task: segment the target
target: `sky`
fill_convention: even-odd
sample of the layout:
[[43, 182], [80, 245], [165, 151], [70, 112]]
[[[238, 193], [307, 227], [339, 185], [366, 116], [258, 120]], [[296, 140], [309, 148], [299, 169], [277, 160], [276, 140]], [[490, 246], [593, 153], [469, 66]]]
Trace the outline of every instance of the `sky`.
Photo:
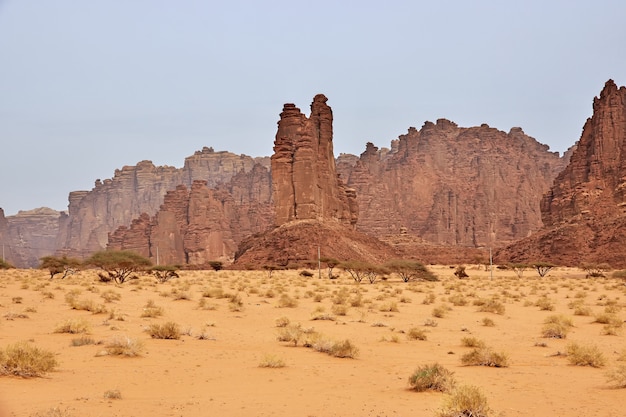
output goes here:
[[270, 156], [283, 103], [295, 103], [307, 115], [314, 94], [325, 93], [334, 112], [334, 153], [362, 153], [368, 140], [383, 148], [412, 126], [420, 128], [424, 122], [445, 118], [465, 127], [486, 124], [507, 132], [517, 126], [554, 151], [563, 152], [578, 140], [585, 120], [592, 115], [592, 102], [610, 77], [620, 86], [626, 84], [626, 4], [623, 0], [427, 1], [316, 0], [311, 1], [113, 0], [0, 0], [0, 206], [7, 215], [44, 206], [66, 211], [69, 191], [93, 189], [95, 179], [112, 178], [116, 169], [149, 159], [157, 165], [183, 166], [184, 158], [206, 146], [252, 156]]

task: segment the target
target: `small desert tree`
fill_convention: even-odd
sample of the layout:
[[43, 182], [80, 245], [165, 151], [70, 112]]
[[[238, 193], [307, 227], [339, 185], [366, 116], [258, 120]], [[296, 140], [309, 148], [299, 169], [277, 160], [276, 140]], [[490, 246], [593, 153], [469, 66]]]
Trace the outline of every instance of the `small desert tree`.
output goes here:
[[601, 278], [605, 277], [605, 273], [611, 270], [611, 266], [607, 263], [581, 263], [580, 268], [586, 272], [586, 278]]
[[63, 273], [62, 279], [72, 272], [81, 265], [81, 261], [77, 259], [73, 258], [69, 258], [66, 256], [59, 257], [51, 256], [46, 256], [41, 259], [40, 269], [47, 269], [50, 274], [50, 279], [52, 279], [55, 275]]
[[507, 265], [509, 266], [508, 267], [514, 271], [518, 278], [522, 278], [522, 276], [525, 270], [531, 267], [529, 264], [523, 263], [512, 263]]
[[388, 274], [390, 271], [383, 266], [378, 265], [370, 263], [365, 263], [365, 275], [370, 283], [372, 284], [381, 276]]
[[340, 263], [337, 259], [326, 257], [322, 257], [321, 259], [320, 257], [320, 262], [325, 263], [328, 270], [328, 278], [331, 279], [336, 278], [333, 274], [333, 269], [339, 265]]
[[549, 262], [534, 262], [533, 264], [532, 262], [532, 267], [536, 270], [540, 277], [544, 278], [546, 274], [557, 265], [555, 265]]
[[465, 270], [466, 269], [465, 266], [461, 265], [458, 265], [454, 273], [454, 275], [461, 279], [469, 277]]
[[398, 259], [396, 260], [391, 260], [384, 265], [387, 269], [399, 275], [403, 282], [407, 282], [414, 280], [438, 281], [437, 277], [421, 263], [416, 261]]
[[355, 282], [360, 283], [366, 276], [367, 264], [363, 262], [359, 261], [348, 261], [340, 263], [339, 267], [350, 274], [355, 281]]
[[158, 282], [163, 283], [167, 281], [172, 278], [178, 278], [179, 276], [177, 272], [180, 268], [178, 265], [160, 265], [154, 266], [148, 272], [154, 275]]
[[263, 267], [262, 268], [267, 272], [268, 276], [268, 278], [271, 278], [275, 270], [281, 269], [277, 266], [273, 265], [263, 265]]
[[209, 261], [208, 264], [214, 271], [218, 271], [223, 269], [223, 262], [219, 261]]
[[135, 274], [151, 266], [150, 260], [142, 256], [131, 251], [125, 251], [105, 250], [94, 253], [90, 258], [85, 261], [85, 264], [96, 266], [105, 272], [99, 272], [98, 275], [101, 281], [106, 282], [114, 281], [120, 285], [129, 279], [137, 278]]

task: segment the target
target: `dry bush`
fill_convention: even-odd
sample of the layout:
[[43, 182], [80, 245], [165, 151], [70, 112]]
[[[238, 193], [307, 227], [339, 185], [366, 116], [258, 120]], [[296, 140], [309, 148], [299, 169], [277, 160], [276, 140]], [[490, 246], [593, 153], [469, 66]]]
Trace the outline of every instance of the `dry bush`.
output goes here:
[[490, 318], [486, 317], [484, 318], [483, 318], [481, 322], [483, 326], [489, 327], [493, 327], [495, 326], [495, 322]]
[[621, 364], [606, 373], [607, 380], [611, 385], [612, 387], [617, 388], [626, 388], [626, 365]]
[[299, 344], [304, 334], [304, 332], [300, 324], [289, 324], [283, 327], [282, 327], [277, 336], [277, 341], [292, 343], [296, 346]]
[[142, 341], [125, 336], [118, 335], [110, 339], [105, 345], [105, 349], [108, 355], [119, 356], [133, 357], [140, 356], [144, 346]]
[[434, 293], [428, 293], [430, 294], [426, 295], [422, 302], [422, 304], [427, 305], [434, 303], [436, 299], [436, 297]]
[[464, 366], [478, 366], [501, 367], [508, 367], [508, 356], [505, 352], [498, 353], [487, 347], [482, 347], [471, 350], [472, 351], [465, 354], [461, 357], [461, 361]]
[[479, 348], [483, 348], [486, 346], [485, 342], [475, 337], [462, 337], [461, 342], [462, 346], [466, 347]]
[[311, 316], [311, 320], [315, 320], [313, 321], [320, 320], [332, 321], [336, 320], [336, 318], [333, 314], [322, 311], [314, 311]]
[[236, 295], [231, 295], [227, 298], [229, 298], [229, 310], [233, 312], [240, 312], [244, 310], [244, 303], [239, 294], [234, 294]]
[[443, 305], [438, 307], [433, 308], [432, 312], [431, 313], [433, 317], [440, 318], [444, 318], [449, 310], [444, 306]]
[[288, 317], [284, 316], [281, 317], [276, 319], [275, 322], [275, 326], [278, 327], [285, 327], [290, 324], [290, 320]]
[[90, 337], [86, 336], [80, 336], [82, 337], [72, 339], [70, 345], [74, 347], [76, 347], [88, 345], [92, 345], [96, 343], [94, 339]]
[[338, 316], [346, 316], [349, 308], [345, 305], [342, 304], [338, 305], [333, 305], [331, 308], [332, 313]]
[[487, 417], [492, 414], [492, 410], [488, 406], [486, 398], [477, 387], [465, 385], [454, 389], [449, 396], [445, 398], [442, 409], [437, 411], [437, 417]]
[[294, 308], [298, 306], [298, 301], [292, 297], [285, 293], [283, 293], [280, 297], [277, 303], [277, 307], [282, 308]]
[[456, 383], [454, 377], [454, 373], [443, 367], [441, 364], [436, 363], [434, 364], [421, 366], [415, 370], [413, 374], [409, 378], [409, 384], [411, 389], [419, 392], [429, 390], [443, 392], [449, 392], [455, 387]]
[[79, 319], [69, 319], [60, 324], [55, 327], [54, 333], [67, 333], [72, 334], [87, 333], [90, 331], [91, 325], [87, 320], [81, 318]]
[[390, 301], [383, 304], [379, 307], [379, 311], [384, 312], [397, 312], [399, 311], [397, 305], [398, 304], [394, 301]]
[[107, 303], [121, 300], [121, 294], [110, 289], [108, 289], [101, 293], [100, 295]]
[[574, 315], [583, 316], [590, 316], [592, 312], [591, 308], [587, 306], [581, 304], [579, 305], [575, 305], [574, 308]]
[[282, 368], [286, 366], [284, 360], [279, 357], [275, 355], [267, 354], [262, 359], [258, 366], [262, 368]]
[[544, 322], [544, 325], [541, 332], [543, 337], [548, 338], [553, 338], [562, 339], [566, 338], [569, 332], [571, 327], [573, 327], [573, 323], [571, 319], [562, 315], [553, 315], [547, 317]]
[[92, 312], [94, 314], [100, 314], [107, 313], [107, 310], [104, 304], [96, 304], [93, 300], [89, 299], [77, 299], [76, 297], [70, 296], [71, 297], [66, 296], [66, 300], [72, 309]]
[[571, 343], [567, 345], [566, 349], [568, 361], [571, 365], [582, 366], [600, 367], [605, 366], [606, 360], [602, 352], [594, 345], [588, 345], [582, 346], [576, 343]]
[[469, 303], [463, 294], [456, 294], [448, 297], [448, 302], [449, 302], [455, 306], [465, 306]]
[[427, 338], [426, 331], [422, 329], [413, 327], [415, 328], [408, 329], [410, 330], [407, 333], [407, 339], [412, 340], [419, 340], [423, 341], [427, 340]]
[[594, 323], [607, 324], [608, 324], [621, 327], [622, 323], [623, 323], [621, 319], [615, 315], [613, 314], [606, 313], [602, 313], [595, 316], [595, 318]]
[[323, 338], [320, 338], [311, 346], [316, 350], [320, 352], [326, 353], [331, 356], [339, 358], [356, 358], [359, 353], [359, 349], [348, 339], [338, 342]]
[[438, 322], [434, 319], [426, 318], [423, 325], [429, 327], [436, 327], [438, 326]]
[[494, 299], [488, 299], [481, 305], [479, 307], [477, 311], [482, 312], [489, 312], [501, 315], [505, 313], [506, 307], [500, 302]]
[[554, 301], [545, 296], [542, 296], [544, 297], [540, 297], [535, 303], [535, 306], [539, 307], [540, 310], [545, 311], [553, 311], [555, 308]]
[[163, 324], [151, 324], [146, 330], [151, 337], [155, 339], [180, 339], [181, 335], [180, 327], [177, 323], [171, 322], [167, 322]]
[[70, 410], [62, 410], [62, 409], [58, 407], [54, 407], [44, 411], [35, 412], [37, 413], [31, 415], [31, 417], [70, 417], [72, 416], [69, 411]]
[[148, 300], [142, 311], [141, 317], [146, 318], [152, 318], [157, 317], [163, 315], [164, 311], [162, 307], [156, 305], [153, 300]]
[[122, 396], [120, 391], [116, 389], [117, 390], [109, 390], [105, 391], [104, 395], [103, 395], [105, 399], [122, 399]]
[[38, 348], [27, 342], [19, 342], [7, 346], [3, 349], [0, 349], [0, 375], [8, 375], [24, 377], [25, 378], [42, 376], [48, 372], [53, 371], [58, 365], [57, 361], [54, 353]]

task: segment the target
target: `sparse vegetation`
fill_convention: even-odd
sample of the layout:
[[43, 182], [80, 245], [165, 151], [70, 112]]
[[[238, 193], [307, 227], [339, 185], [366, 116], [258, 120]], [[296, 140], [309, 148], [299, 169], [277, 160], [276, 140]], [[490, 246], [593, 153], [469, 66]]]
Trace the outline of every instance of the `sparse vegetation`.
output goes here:
[[626, 388], [626, 365], [621, 364], [616, 367], [608, 371], [606, 375], [607, 377], [607, 382], [609, 382], [613, 388]]
[[443, 392], [449, 392], [455, 387], [456, 383], [454, 376], [454, 373], [437, 363], [430, 365], [425, 365], [418, 367], [409, 378], [409, 384], [411, 389], [418, 392], [429, 390]]
[[577, 343], [569, 343], [566, 348], [568, 361], [571, 365], [582, 366], [601, 367], [605, 365], [606, 359], [600, 350], [594, 345], [580, 345]]
[[[139, 340], [131, 338], [127, 336], [118, 335], [110, 339], [105, 345], [105, 349], [108, 355], [118, 356], [133, 357], [140, 356], [143, 349], [143, 342]], [[173, 338], [171, 337], [165, 337], [168, 338]]]
[[82, 319], [69, 319], [58, 325], [57, 326], [54, 331], [56, 333], [66, 333], [73, 334], [88, 333], [91, 327], [90, 323], [86, 320], [81, 318]]
[[8, 375], [17, 376], [25, 378], [35, 377], [39, 377], [54, 370], [58, 365], [54, 353], [41, 349], [28, 342], [20, 342], [6, 346], [4, 349], [0, 349], [0, 375]]
[[162, 324], [152, 324], [148, 327], [147, 331], [150, 336], [155, 339], [180, 339], [181, 335], [180, 327], [177, 323], [171, 322], [167, 322]]
[[478, 387], [466, 385], [462, 385], [452, 391], [450, 395], [445, 398], [442, 409], [438, 410], [437, 417], [487, 417], [491, 415], [492, 411], [488, 405], [487, 400]]
[[460, 279], [464, 278], [468, 278], [470, 276], [466, 273], [466, 269], [465, 266], [461, 265], [458, 265], [454, 273], [455, 276]]
[[427, 340], [427, 335], [425, 330], [419, 328], [413, 327], [407, 332], [407, 339], [412, 340], [419, 340], [423, 341]]
[[562, 339], [566, 338], [573, 324], [571, 319], [562, 315], [553, 315], [546, 318], [541, 332], [543, 337], [547, 338], [551, 338]]
[[508, 367], [508, 355], [505, 353], [498, 353], [487, 347], [479, 347], [481, 348], [476, 348], [461, 357], [461, 361], [464, 366], [477, 366], [500, 367]]
[[275, 355], [268, 354], [263, 357], [258, 366], [262, 368], [281, 368], [285, 367], [285, 363], [284, 360], [276, 355]]

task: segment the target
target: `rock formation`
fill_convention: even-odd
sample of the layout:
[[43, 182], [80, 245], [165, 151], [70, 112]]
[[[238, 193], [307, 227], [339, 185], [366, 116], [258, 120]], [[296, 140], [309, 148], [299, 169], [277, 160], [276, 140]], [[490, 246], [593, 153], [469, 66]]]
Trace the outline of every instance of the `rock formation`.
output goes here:
[[269, 158], [254, 158], [244, 155], [238, 155], [227, 152], [214, 152], [212, 148], [206, 148], [185, 159], [184, 166], [180, 169], [168, 166], [154, 166], [151, 161], [143, 161], [134, 166], [127, 166], [115, 171], [114, 177], [103, 181], [97, 180], [92, 191], [77, 191], [69, 194], [69, 216], [67, 230], [63, 235], [64, 240], [58, 243], [58, 248], [69, 254], [79, 254], [92, 252], [106, 247], [109, 233], [120, 226], [126, 226], [143, 213], [153, 216], [162, 204], [166, 191], [175, 189], [180, 183], [190, 188], [194, 180], [204, 180], [210, 188], [225, 183], [240, 172], [249, 172], [256, 163], [269, 164]]
[[518, 261], [545, 260], [564, 265], [577, 265], [581, 262], [609, 263], [614, 267], [626, 268], [626, 255], [624, 249], [626, 239], [626, 88], [617, 86], [612, 80], [608, 80], [599, 96], [593, 99], [593, 116], [586, 121], [581, 137], [567, 167], [559, 174], [550, 190], [546, 193], [541, 202], [541, 210], [545, 228], [529, 238], [516, 243], [498, 253], [498, 259]]
[[285, 104], [281, 114], [275, 141], [274, 154], [271, 158], [272, 176], [272, 184], [275, 208], [275, 226], [295, 220], [335, 220], [347, 225], [354, 225], [358, 218], [358, 209], [353, 190], [347, 189], [337, 175], [333, 150], [332, 109], [326, 104], [327, 98], [320, 94], [315, 96], [311, 108], [311, 114], [308, 119], [294, 104]]
[[157, 264], [180, 264], [203, 265], [212, 260], [231, 261], [238, 245], [246, 236], [266, 230], [271, 223], [272, 216], [269, 171], [258, 163], [248, 173], [240, 172], [226, 184], [222, 184], [215, 188], [209, 188], [207, 181], [195, 180], [190, 189], [181, 184], [174, 189], [166, 193], [163, 204], [154, 216], [144, 213], [132, 222], [129, 227], [122, 226], [109, 235], [108, 247], [114, 249], [132, 250], [152, 259]]
[[314, 97], [309, 119], [293, 104], [285, 104], [281, 114], [274, 145], [274, 153], [271, 158], [272, 176], [272, 190], [275, 214], [273, 230], [250, 237], [241, 243], [235, 257], [237, 266], [259, 268], [265, 265], [286, 266], [305, 263], [317, 258], [318, 250], [325, 256], [346, 260], [382, 261], [396, 255], [391, 247], [374, 238], [355, 231], [353, 227], [358, 218], [358, 209], [354, 190], [347, 188], [337, 175], [332, 142], [332, 109], [326, 104], [327, 98], [320, 94]]
[[379, 149], [370, 143], [356, 161], [348, 157], [340, 157], [339, 170], [350, 186], [356, 190], [360, 213], [357, 225], [358, 230], [374, 236], [398, 235], [402, 229], [409, 235], [420, 237], [426, 242], [436, 245], [474, 247], [501, 246], [527, 236], [542, 227], [539, 199], [566, 163], [559, 155], [525, 134], [520, 128], [512, 128], [508, 134], [483, 124], [479, 127], [461, 128], [449, 120], [441, 119], [435, 124], [427, 121], [420, 130], [411, 128], [388, 148]]
[[[65, 222], [66, 214], [44, 207], [36, 209], [18, 212], [18, 214], [4, 218], [3, 211], [0, 217], [0, 240], [5, 247], [5, 255], [10, 263], [17, 267], [25, 268], [39, 265], [41, 257], [54, 253], [54, 248], [62, 226]], [[1, 225], [3, 218], [5, 225]]]

